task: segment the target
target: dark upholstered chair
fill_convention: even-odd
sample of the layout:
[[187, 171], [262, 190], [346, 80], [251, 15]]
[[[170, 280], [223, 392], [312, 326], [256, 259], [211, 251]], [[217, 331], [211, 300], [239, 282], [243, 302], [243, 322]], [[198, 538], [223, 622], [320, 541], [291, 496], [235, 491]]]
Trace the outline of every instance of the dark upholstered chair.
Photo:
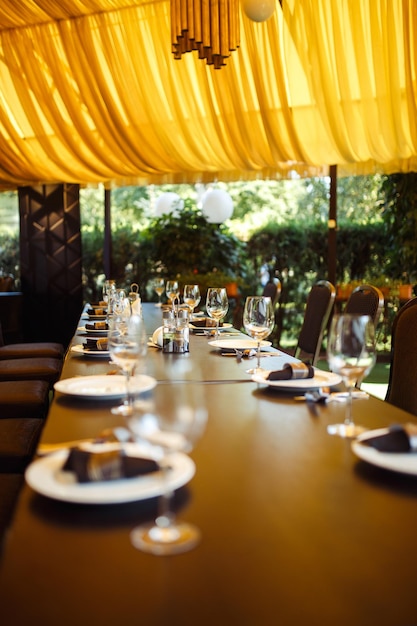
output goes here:
[[6, 418], [45, 418], [47, 414], [49, 406], [49, 382], [40, 380], [31, 380], [27, 381], [4, 381], [0, 382], [0, 420]]
[[64, 346], [57, 342], [43, 342], [15, 343], [5, 344], [0, 325], [0, 360], [24, 358], [49, 358], [62, 359], [64, 354]]
[[302, 327], [299, 336], [295, 352], [295, 356], [304, 360], [309, 360], [313, 366], [315, 365], [319, 357], [321, 347], [325, 330], [334, 305], [336, 291], [334, 286], [328, 281], [322, 280], [313, 285], [308, 295], [304, 315]]
[[21, 358], [17, 359], [0, 360], [0, 381], [15, 381], [42, 380], [48, 382], [50, 388], [58, 380], [61, 372], [63, 362], [59, 359], [47, 358]]
[[379, 321], [384, 305], [384, 298], [382, 292], [377, 287], [367, 284], [363, 284], [354, 289], [348, 299], [344, 312], [348, 314], [369, 315], [373, 320], [376, 328]]
[[386, 401], [417, 416], [417, 387], [416, 383], [417, 363], [417, 297], [414, 297], [399, 309], [394, 319], [391, 334], [391, 357], [389, 379]]
[[0, 419], [0, 473], [23, 473], [33, 458], [46, 420], [35, 418], [11, 418], [11, 419]]

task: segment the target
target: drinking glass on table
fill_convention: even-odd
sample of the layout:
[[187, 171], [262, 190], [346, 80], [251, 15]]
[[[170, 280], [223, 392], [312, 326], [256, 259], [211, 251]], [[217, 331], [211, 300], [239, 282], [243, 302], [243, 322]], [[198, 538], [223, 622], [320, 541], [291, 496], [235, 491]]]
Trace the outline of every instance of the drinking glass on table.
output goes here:
[[161, 391], [155, 390], [153, 404], [148, 401], [139, 401], [135, 406], [138, 411], [128, 420], [129, 428], [138, 442], [145, 441], [151, 444], [154, 456], [159, 464], [161, 472], [161, 493], [158, 513], [155, 521], [143, 524], [133, 529], [131, 536], [132, 544], [139, 550], [157, 555], [169, 555], [181, 553], [191, 549], [200, 541], [200, 530], [192, 524], [177, 520], [172, 509], [173, 488], [170, 483], [176, 456], [180, 453], [189, 453], [203, 433], [207, 419], [207, 412], [199, 385], [190, 383], [178, 385], [168, 399], [165, 390]]
[[206, 309], [208, 316], [216, 321], [216, 326], [215, 337], [219, 337], [219, 321], [226, 315], [229, 306], [228, 301], [227, 293], [225, 288], [211, 288], [208, 289], [206, 299]]
[[180, 298], [179, 297], [179, 286], [178, 281], [167, 281], [166, 284], [166, 294], [172, 303], [172, 307], [174, 314], [175, 312], [175, 301]]
[[275, 323], [274, 311], [271, 298], [264, 296], [250, 296], [246, 298], [243, 316], [243, 324], [246, 331], [251, 337], [257, 341], [257, 366], [246, 371], [247, 373], [256, 374], [264, 371], [260, 364], [261, 341], [268, 337], [272, 331]]
[[341, 376], [348, 392], [345, 421], [341, 424], [330, 425], [327, 429], [330, 434], [335, 434], [342, 437], [353, 438], [363, 432], [364, 428], [355, 424], [352, 417], [352, 390], [357, 382], [369, 374], [376, 361], [375, 338], [375, 327], [371, 317], [366, 315], [359, 315], [347, 314], [334, 316], [329, 333], [327, 349], [327, 356], [330, 369]]
[[164, 294], [165, 286], [165, 280], [162, 278], [156, 278], [152, 281], [152, 285], [154, 290], [158, 296], [158, 302], [155, 306], [161, 307], [162, 306], [161, 299], [163, 292]]
[[192, 318], [194, 310], [200, 302], [201, 298], [200, 294], [199, 285], [185, 285], [184, 288], [183, 295], [184, 303], [188, 305], [191, 310], [190, 318]]
[[120, 315], [116, 315], [109, 321], [108, 340], [108, 346], [111, 359], [122, 371], [125, 377], [126, 383], [126, 391], [124, 403], [111, 409], [112, 413], [125, 416], [131, 415], [133, 411], [133, 395], [130, 388], [131, 378], [136, 367], [140, 361], [146, 356], [147, 348], [147, 337], [142, 317], [138, 315], [134, 315], [127, 317]]

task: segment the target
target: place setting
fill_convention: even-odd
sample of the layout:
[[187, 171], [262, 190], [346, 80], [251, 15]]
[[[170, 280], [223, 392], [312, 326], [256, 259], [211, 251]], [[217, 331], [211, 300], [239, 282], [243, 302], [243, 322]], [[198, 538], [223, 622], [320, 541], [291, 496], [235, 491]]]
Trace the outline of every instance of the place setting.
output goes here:
[[191, 458], [182, 452], [176, 452], [168, 456], [169, 469], [163, 478], [159, 460], [159, 452], [147, 444], [134, 442], [118, 443], [105, 443], [81, 442], [78, 446], [60, 449], [40, 457], [31, 463], [26, 470], [25, 478], [30, 487], [38, 493], [51, 499], [89, 505], [113, 504], [131, 502], [160, 496], [166, 489], [175, 490], [188, 483], [195, 474], [195, 465]]
[[407, 423], [403, 424], [393, 424], [389, 427], [365, 431], [358, 435], [356, 439], [351, 442], [351, 448], [354, 454], [361, 460], [378, 467], [387, 470], [408, 475], [417, 476], [417, 426], [412, 423]]
[[[71, 352], [78, 356], [83, 356], [97, 358], [108, 358], [110, 354], [108, 343], [108, 338], [107, 336], [96, 338], [94, 338], [87, 336], [85, 342], [71, 346]], [[105, 334], [107, 335], [107, 330]]]

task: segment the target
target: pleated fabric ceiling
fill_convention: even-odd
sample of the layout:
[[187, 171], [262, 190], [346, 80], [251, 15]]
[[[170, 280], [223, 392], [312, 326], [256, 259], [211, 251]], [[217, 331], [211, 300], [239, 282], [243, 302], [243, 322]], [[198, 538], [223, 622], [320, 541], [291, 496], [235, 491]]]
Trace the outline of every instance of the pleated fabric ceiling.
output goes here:
[[282, 0], [269, 20], [255, 24], [240, 9], [240, 46], [229, 55], [225, 66], [215, 70], [191, 51], [175, 61], [171, 47], [170, 1], [164, 0], [27, 0], [2, 0], [0, 7], [0, 189], [33, 184], [63, 182], [86, 184], [102, 182], [107, 185], [224, 181], [327, 173], [329, 164], [337, 164], [342, 175], [417, 170], [417, 0]]

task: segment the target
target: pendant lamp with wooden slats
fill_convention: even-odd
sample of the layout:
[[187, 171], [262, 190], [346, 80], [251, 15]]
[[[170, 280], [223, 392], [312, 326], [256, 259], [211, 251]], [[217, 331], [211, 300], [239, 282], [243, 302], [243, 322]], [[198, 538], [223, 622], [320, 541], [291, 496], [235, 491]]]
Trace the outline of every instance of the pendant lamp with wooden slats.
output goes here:
[[240, 44], [239, 15], [239, 0], [171, 0], [171, 29], [172, 51], [175, 59], [181, 59], [182, 54], [195, 50], [199, 53], [199, 59], [206, 59], [207, 64], [213, 65], [216, 70], [226, 65], [226, 60], [234, 50], [238, 48]]

